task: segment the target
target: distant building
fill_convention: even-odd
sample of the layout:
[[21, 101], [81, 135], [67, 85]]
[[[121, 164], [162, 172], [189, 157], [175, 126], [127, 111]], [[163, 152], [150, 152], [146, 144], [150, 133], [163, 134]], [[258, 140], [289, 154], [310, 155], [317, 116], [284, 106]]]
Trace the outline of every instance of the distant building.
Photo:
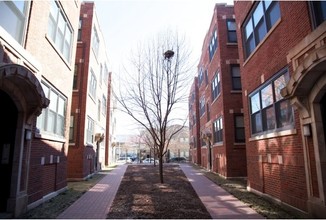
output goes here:
[[0, 191], [0, 213], [6, 212], [15, 217], [53, 197], [66, 189], [68, 144], [71, 98], [78, 25], [78, 17], [80, 9], [79, 1], [0, 1], [0, 8], [0, 106], [0, 169], [2, 184]]
[[109, 135], [110, 121], [110, 116], [111, 112], [110, 108], [111, 84], [111, 74], [108, 70], [108, 60], [106, 50], [105, 42], [97, 19], [95, 5], [93, 2], [82, 2], [81, 7], [79, 21], [78, 33], [77, 52], [75, 62], [75, 67], [72, 96], [72, 104], [71, 113], [69, 146], [68, 159], [68, 180], [81, 180], [87, 178], [108, 164], [110, 139]]
[[[170, 142], [168, 149], [169, 154], [169, 158], [178, 157], [184, 157], [188, 160], [190, 156], [189, 151], [189, 128], [188, 126], [184, 126], [176, 135], [174, 135]], [[168, 131], [171, 129], [176, 130], [176, 129], [180, 129], [181, 125], [172, 125], [167, 128], [167, 132]]]
[[[197, 157], [196, 160], [201, 166], [213, 171], [224, 177], [246, 177], [246, 148], [244, 134], [241, 81], [236, 30], [235, 18], [232, 6], [224, 4], [216, 4], [214, 10], [210, 26], [203, 43], [202, 53], [198, 67], [198, 99], [199, 104], [197, 109], [193, 106], [196, 106], [196, 93], [197, 87], [193, 85], [190, 96], [193, 104], [190, 109], [191, 125], [193, 130], [190, 144], [197, 145], [199, 139], [201, 144], [200, 153], [198, 147], [191, 152], [196, 152]], [[198, 123], [200, 126], [200, 136], [198, 136]], [[195, 111], [199, 112], [198, 117]], [[198, 156], [202, 157], [199, 160]]]
[[234, 4], [239, 50], [243, 96], [247, 152], [248, 188], [251, 191], [280, 203], [285, 207], [312, 218], [326, 218], [326, 152], [325, 148], [326, 136], [326, 88], [326, 1], [236, 1]]

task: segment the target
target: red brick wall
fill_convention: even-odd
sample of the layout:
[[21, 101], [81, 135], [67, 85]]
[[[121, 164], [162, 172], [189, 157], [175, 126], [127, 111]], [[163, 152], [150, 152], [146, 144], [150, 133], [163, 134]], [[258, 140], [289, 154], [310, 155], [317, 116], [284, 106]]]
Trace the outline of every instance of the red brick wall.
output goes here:
[[[75, 58], [75, 46], [77, 35], [74, 35], [71, 55], [71, 64], [64, 61], [56, 50], [47, 36], [48, 20], [50, 6], [50, 2], [46, 1], [32, 1], [30, 15], [26, 38], [25, 48], [40, 64], [42, 68], [39, 73], [38, 77], [47, 80], [54, 88], [62, 93], [67, 99], [65, 137], [62, 141], [50, 136], [46, 138], [33, 136], [30, 152], [28, 188], [28, 204], [41, 199], [48, 194], [64, 188], [67, 184], [66, 180], [67, 176], [67, 160], [69, 129], [72, 84], [74, 67], [73, 62]], [[73, 1], [60, 1], [61, 6], [65, 12], [71, 25], [73, 30], [77, 30], [80, 6]], [[44, 157], [44, 164], [40, 163]], [[32, 133], [35, 134], [35, 126]], [[53, 160], [49, 161], [52, 155]]]
[[78, 42], [75, 62], [78, 66], [77, 90], [73, 90], [72, 101], [71, 114], [75, 116], [74, 118], [75, 136], [74, 144], [69, 146], [68, 159], [68, 179], [82, 179], [86, 177], [90, 174], [89, 171], [94, 169], [90, 167], [89, 157], [89, 153], [94, 160], [94, 152], [86, 152], [85, 141], [85, 135], [84, 137], [86, 123], [87, 119], [86, 114], [86, 102], [88, 94], [87, 92], [88, 82], [88, 72], [90, 59], [91, 47], [91, 37], [93, 22], [94, 4], [89, 3], [81, 5], [80, 16], [82, 19], [82, 24], [81, 41]]
[[[306, 210], [307, 191], [306, 187], [302, 139], [298, 112], [295, 110], [295, 127], [297, 134], [266, 139], [256, 140], [248, 140], [251, 136], [250, 128], [248, 95], [254, 90], [261, 85], [261, 74], [267, 80], [284, 67], [289, 67], [286, 57], [289, 50], [311, 31], [307, 2], [290, 2], [280, 1], [281, 20], [269, 34], [248, 60], [244, 60], [244, 55], [242, 41], [241, 28], [254, 3], [247, 1], [237, 1], [234, 5], [238, 30], [239, 54], [241, 66], [242, 84], [243, 90], [247, 95], [243, 95], [243, 102], [246, 132], [247, 158], [248, 180], [248, 185], [254, 189], [272, 196], [299, 209]], [[278, 156], [282, 156], [284, 162], [279, 164]], [[292, 74], [291, 68], [289, 68], [290, 74]], [[267, 160], [270, 155], [271, 161]]]
[[[212, 155], [213, 161], [212, 162], [214, 171], [226, 177], [241, 177], [246, 176], [246, 160], [245, 145], [235, 145], [234, 122], [234, 113], [241, 113], [242, 105], [242, 97], [241, 92], [232, 92], [232, 81], [230, 64], [238, 64], [238, 51], [237, 44], [232, 44], [228, 43], [228, 36], [226, 19], [230, 19], [234, 18], [233, 7], [217, 4], [215, 8], [209, 30], [204, 41], [201, 61], [199, 65], [207, 68], [208, 72], [208, 85], [206, 85], [204, 81], [202, 86], [199, 89], [199, 98], [203, 94], [205, 95], [206, 103], [209, 103], [210, 109], [210, 121], [207, 123], [207, 114], [204, 114], [200, 120], [201, 130], [208, 128], [213, 132], [213, 122], [218, 118], [222, 116], [223, 120], [223, 140], [222, 145], [213, 143]], [[214, 100], [212, 100], [211, 93], [211, 83], [217, 71], [218, 69], [220, 74], [221, 94]], [[211, 60], [209, 60], [208, 49], [210, 40], [216, 28], [218, 35], [218, 46]], [[206, 158], [202, 166], [206, 167], [208, 158]]]
[[[67, 162], [66, 157], [63, 150], [63, 143], [37, 139], [34, 138], [32, 141], [32, 146], [30, 154], [29, 171], [29, 185], [28, 189], [29, 199], [28, 197], [29, 203], [35, 202], [43, 197], [43, 196], [67, 186], [66, 180], [67, 172]], [[44, 162], [42, 165], [42, 157]]]

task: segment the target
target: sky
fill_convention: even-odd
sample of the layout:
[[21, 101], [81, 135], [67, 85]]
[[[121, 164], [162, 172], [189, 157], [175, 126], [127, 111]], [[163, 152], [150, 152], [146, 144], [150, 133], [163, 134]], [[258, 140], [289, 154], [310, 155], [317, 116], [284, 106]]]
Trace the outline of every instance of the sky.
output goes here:
[[[118, 74], [123, 73], [123, 67], [127, 65], [131, 57], [131, 52], [136, 49], [138, 44], [156, 36], [160, 32], [168, 30], [177, 30], [178, 33], [185, 36], [187, 42], [191, 48], [191, 58], [197, 66], [200, 58], [204, 38], [208, 30], [213, 14], [214, 7], [216, 3], [226, 3], [233, 6], [233, 1], [229, 0], [134, 0], [95, 0], [95, 5], [97, 16], [106, 45], [109, 62], [109, 70], [112, 74], [112, 78], [118, 78]], [[117, 128], [116, 135], [131, 134], [137, 134], [137, 127], [133, 121], [123, 113], [118, 112], [117, 117]], [[194, 69], [193, 76], [197, 74], [196, 69]]]

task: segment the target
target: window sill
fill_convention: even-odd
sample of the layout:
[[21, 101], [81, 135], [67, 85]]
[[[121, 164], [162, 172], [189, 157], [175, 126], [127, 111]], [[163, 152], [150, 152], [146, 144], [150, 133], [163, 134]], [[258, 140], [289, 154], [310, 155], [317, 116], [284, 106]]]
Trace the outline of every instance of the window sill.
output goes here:
[[213, 101], [212, 100], [211, 106], [218, 100], [221, 95], [221, 91]]
[[236, 42], [229, 42], [225, 45], [230, 46], [238, 46], [238, 43]]
[[40, 139], [44, 139], [52, 141], [57, 142], [65, 143], [66, 141], [67, 140], [63, 137], [59, 137], [51, 134], [41, 133], [35, 133], [34, 137]]
[[95, 105], [96, 103], [95, 98], [90, 94], [92, 93], [88, 93], [88, 95], [94, 103]]
[[[253, 51], [244, 61], [243, 66], [245, 66], [251, 59], [254, 55], [264, 43], [269, 37], [281, 22], [281, 17], [275, 24], [272, 29], [271, 28], [269, 32], [268, 32], [264, 38], [257, 46]], [[244, 44], [243, 46], [245, 46]], [[245, 48], [244, 49], [245, 51]]]
[[249, 137], [249, 141], [254, 141], [266, 139], [277, 137], [292, 135], [297, 134], [297, 130], [295, 129], [290, 129], [292, 130], [287, 130], [276, 132], [272, 132], [267, 134], [257, 135], [250, 138]]
[[[66, 65], [67, 67], [70, 71], [72, 70], [71, 63], [71, 53], [70, 56], [70, 61], [67, 61], [61, 52], [57, 49], [55, 44], [47, 34], [46, 33], [45, 37], [55, 51], [62, 60]], [[72, 45], [70, 49], [72, 50]], [[70, 53], [72, 52], [71, 50]]]
[[241, 94], [242, 92], [242, 90], [231, 90], [230, 93], [237, 94]]
[[218, 147], [223, 146], [223, 142], [217, 142], [219, 143], [215, 143], [211, 146], [214, 147]]

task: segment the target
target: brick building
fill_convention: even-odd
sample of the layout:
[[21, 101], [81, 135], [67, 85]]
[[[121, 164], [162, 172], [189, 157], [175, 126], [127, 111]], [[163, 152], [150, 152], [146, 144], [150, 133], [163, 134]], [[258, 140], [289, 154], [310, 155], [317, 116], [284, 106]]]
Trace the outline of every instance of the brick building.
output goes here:
[[111, 81], [111, 75], [108, 71], [108, 61], [105, 43], [96, 14], [96, 8], [94, 2], [82, 2], [81, 5], [78, 35], [77, 50], [75, 62], [75, 70], [72, 97], [72, 101], [70, 131], [70, 140], [68, 158], [68, 176], [69, 180], [81, 180], [87, 178], [95, 172], [101, 169], [103, 166], [108, 165], [109, 151], [109, 147], [110, 105], [111, 86], [109, 84]]
[[[178, 157], [184, 157], [187, 159], [189, 159], [189, 130], [188, 126], [184, 126], [178, 133], [174, 135], [172, 139], [170, 141], [168, 149], [169, 158]], [[168, 133], [176, 130], [179, 130], [181, 126], [176, 124], [177, 125], [172, 125], [167, 127], [167, 131]]]
[[72, 86], [77, 33], [80, 6], [78, 1], [0, 1], [0, 101], [1, 105], [0, 112], [0, 171], [2, 178], [2, 186], [0, 190], [0, 213], [7, 212], [14, 218], [28, 209], [34, 207], [63, 191], [67, 185], [66, 178], [70, 112]]
[[199, 110], [198, 85], [198, 79], [199, 78], [195, 77], [192, 85], [190, 91], [189, 100], [188, 98], [189, 108], [189, 135], [190, 151], [189, 149], [190, 155], [190, 161], [197, 164], [201, 164], [201, 149], [200, 134], [199, 113], [198, 108]]
[[[204, 40], [201, 58], [198, 67], [198, 84], [199, 114], [198, 120], [191, 125], [194, 126], [199, 122], [200, 126], [200, 137], [199, 135], [201, 149], [199, 160], [197, 151], [197, 160], [201, 166], [205, 167], [225, 177], [246, 177], [246, 156], [243, 121], [240, 70], [238, 60], [238, 52], [234, 12], [233, 7], [225, 4], [216, 4], [208, 32]], [[190, 115], [194, 115], [193, 108], [190, 108]], [[191, 96], [195, 90], [193, 87]], [[196, 133], [192, 133], [193, 138]]]
[[242, 82], [244, 115], [246, 134], [248, 181], [248, 190], [282, 203], [287, 207], [304, 215], [309, 214], [310, 217], [326, 217], [326, 162], [325, 140], [326, 134], [325, 104], [326, 72], [326, 3], [322, 1], [316, 2], [299, 1], [260, 2], [250, 1], [235, 1], [234, 6], [236, 19]]

